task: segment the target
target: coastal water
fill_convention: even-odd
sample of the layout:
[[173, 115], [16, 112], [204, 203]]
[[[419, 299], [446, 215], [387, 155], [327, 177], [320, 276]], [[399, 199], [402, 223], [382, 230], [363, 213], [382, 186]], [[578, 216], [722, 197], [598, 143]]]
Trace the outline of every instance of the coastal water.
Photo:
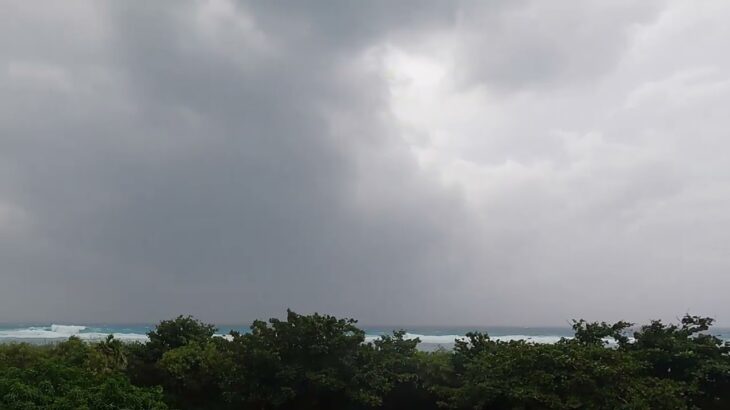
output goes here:
[[[514, 327], [496, 326], [488, 327], [412, 326], [361, 326], [366, 333], [366, 340], [370, 341], [384, 334], [388, 334], [395, 330], [402, 329], [406, 331], [408, 338], [420, 338], [419, 348], [425, 350], [433, 350], [441, 347], [450, 348], [456, 339], [463, 337], [468, 331], [478, 331], [487, 332], [492, 339], [505, 341], [514, 340], [524, 340], [537, 343], [554, 343], [564, 337], [568, 338], [573, 335], [572, 329], [568, 327]], [[0, 342], [22, 341], [39, 344], [60, 342], [74, 335], [84, 340], [101, 340], [112, 334], [118, 339], [125, 341], [146, 341], [148, 332], [155, 327], [151, 324], [123, 325], [106, 325], [94, 324], [80, 325], [58, 324], [0, 324]], [[249, 331], [249, 326], [219, 326], [218, 335], [227, 335], [231, 330], [245, 333]], [[730, 328], [714, 328], [710, 333], [730, 341]]]

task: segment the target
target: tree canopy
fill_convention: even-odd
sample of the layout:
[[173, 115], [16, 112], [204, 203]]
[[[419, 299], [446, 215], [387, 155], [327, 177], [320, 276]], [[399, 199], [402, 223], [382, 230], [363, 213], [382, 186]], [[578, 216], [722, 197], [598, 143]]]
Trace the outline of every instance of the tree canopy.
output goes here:
[[469, 333], [449, 350], [419, 352], [417, 339], [407, 339], [404, 331], [397, 331], [369, 342], [355, 320], [317, 314], [301, 315], [288, 310], [285, 318], [254, 322], [248, 333], [233, 332], [225, 338], [214, 335], [216, 328], [186, 315], [162, 322], [149, 333], [149, 342], [123, 343], [111, 336], [100, 342], [88, 343], [73, 337], [55, 345], [41, 346], [18, 343], [0, 345], [0, 409], [467, 409], [730, 409], [730, 345], [710, 334], [713, 319], [687, 315], [677, 325], [654, 321], [638, 328], [627, 322], [614, 323], [573, 321], [574, 336], [552, 344], [492, 340], [487, 333]]

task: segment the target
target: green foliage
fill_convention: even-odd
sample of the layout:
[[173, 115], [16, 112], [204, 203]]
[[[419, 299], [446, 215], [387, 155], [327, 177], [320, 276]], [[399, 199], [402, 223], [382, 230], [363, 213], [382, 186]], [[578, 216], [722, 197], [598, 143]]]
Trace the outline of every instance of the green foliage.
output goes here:
[[605, 339], [614, 339], [620, 347], [624, 345], [630, 340], [625, 333], [627, 329], [635, 324], [622, 321], [609, 325], [605, 322], [595, 322], [591, 323], [581, 319], [582, 320], [574, 321], [572, 327], [575, 333], [575, 340], [584, 344], [606, 344], [609, 342]]
[[161, 321], [154, 330], [148, 333], [149, 341], [147, 344], [150, 351], [158, 358], [167, 351], [193, 343], [203, 344], [209, 341], [216, 331], [215, 325], [204, 323], [189, 316], [179, 316], [173, 320]]
[[650, 373], [656, 377], [680, 382], [687, 386], [685, 393], [692, 404], [701, 408], [712, 408], [723, 409], [730, 408], [730, 362], [728, 358], [730, 347], [719, 338], [705, 333], [713, 323], [713, 319], [703, 317], [686, 315], [679, 325], [666, 325], [659, 321], [652, 321], [650, 325], [643, 326], [634, 335], [635, 342], [625, 346], [625, 350], [638, 361], [645, 363]]
[[189, 316], [179, 316], [175, 319], [160, 322], [155, 329], [148, 333], [149, 340], [146, 344], [137, 343], [128, 345], [129, 364], [126, 373], [133, 383], [140, 386], [163, 386], [167, 403], [174, 408], [197, 409], [220, 407], [221, 391], [219, 387], [222, 383], [220, 379], [225, 373], [225, 357], [222, 353], [224, 349], [217, 347], [225, 340], [214, 337], [216, 326], [202, 322]]
[[[459, 386], [447, 402], [451, 408], [467, 408], [481, 409], [504, 408], [579, 409], [659, 408], [678, 408], [673, 396], [659, 395], [654, 403], [647, 401], [643, 392], [658, 381], [642, 375], [640, 365], [618, 350], [608, 349], [599, 344], [584, 344], [580, 342], [564, 340], [555, 344], [533, 344], [522, 341], [501, 342], [497, 341], [487, 341], [485, 346], [477, 346], [453, 354], [455, 367], [463, 366], [458, 374]], [[465, 362], [461, 356], [468, 357]]]
[[91, 369], [98, 373], [118, 373], [126, 370], [128, 362], [127, 355], [124, 344], [120, 341], [115, 339], [113, 335], [109, 335], [105, 340], [94, 344], [88, 353], [88, 362]]
[[623, 321], [612, 324], [573, 321], [575, 337], [552, 344], [536, 344], [523, 341], [501, 342], [490, 339], [486, 333], [469, 333], [448, 351], [424, 352], [417, 350], [418, 339], [408, 340], [402, 330], [367, 343], [355, 320], [316, 314], [303, 316], [288, 310], [285, 320], [254, 321], [248, 334], [233, 333], [226, 338], [214, 336], [215, 327], [185, 316], [162, 322], [150, 334], [149, 343], [122, 343], [112, 337], [97, 343], [87, 343], [75, 338], [49, 347], [20, 344], [0, 345], [0, 409], [432, 409], [730, 409], [730, 346], [708, 333], [713, 319], [687, 315], [677, 325], [654, 321], [635, 330], [631, 339], [626, 334], [632, 325]]
[[261, 321], [254, 321], [249, 334], [234, 334], [229, 353], [234, 358], [234, 362], [227, 397], [230, 402], [249, 408], [292, 408], [303, 409], [326, 408], [346, 408], [350, 404], [377, 404], [379, 397], [377, 391], [380, 381], [359, 376], [358, 370], [368, 356], [363, 353], [364, 332], [356, 327], [354, 320], [316, 314], [307, 316], [288, 311], [286, 320], [270, 319], [268, 323]]
[[119, 365], [124, 362], [123, 353], [118, 345], [111, 338], [97, 345], [89, 345], [75, 338], [54, 346], [33, 346], [25, 344], [0, 345], [0, 409], [166, 409], [160, 388], [143, 388], [132, 385], [129, 380], [121, 371]]
[[203, 343], [193, 342], [170, 350], [165, 353], [157, 364], [162, 371], [163, 377], [162, 384], [168, 394], [170, 403], [174, 404], [176, 408], [211, 408], [214, 403], [216, 408], [223, 407], [221, 386], [225, 383], [224, 377], [228, 374], [232, 364], [221, 348], [220, 342], [226, 342], [222, 339], [212, 340]]

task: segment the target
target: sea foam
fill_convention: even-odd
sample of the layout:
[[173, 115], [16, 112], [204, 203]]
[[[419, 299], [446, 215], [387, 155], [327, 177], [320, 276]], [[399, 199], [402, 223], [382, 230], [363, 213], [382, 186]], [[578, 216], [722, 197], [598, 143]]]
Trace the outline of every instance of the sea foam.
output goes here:
[[[101, 340], [107, 337], [111, 333], [105, 332], [85, 331], [89, 328], [79, 325], [65, 325], [53, 324], [49, 326], [37, 327], [32, 326], [24, 328], [6, 329], [0, 330], [0, 340], [54, 340], [67, 339], [72, 336], [76, 336], [83, 340]], [[128, 341], [144, 341], [148, 339], [147, 335], [135, 333], [112, 333], [116, 339]]]
[[[454, 344], [457, 339], [465, 339], [465, 335], [458, 335], [454, 334], [446, 335], [428, 335], [409, 333], [407, 333], [403, 336], [407, 339], [413, 339], [418, 338], [422, 344], [427, 344], [450, 345]], [[507, 342], [512, 341], [523, 340], [529, 342], [544, 344], [558, 342], [563, 336], [549, 336], [551, 335], [541, 336], [515, 335], [503, 335], [501, 336], [491, 336], [490, 340], [503, 341]], [[380, 338], [380, 335], [366, 335], [366, 342], [371, 342]]]
[[[0, 329], [0, 340], [59, 341], [75, 336], [83, 340], [104, 340], [109, 334], [113, 334], [116, 339], [124, 341], [138, 341], [142, 342], [150, 340], [145, 333], [125, 332], [117, 332], [107, 328], [96, 328], [79, 325], [53, 324], [49, 326], [36, 326], [7, 329]], [[409, 339], [419, 338], [422, 345], [437, 345], [450, 346], [454, 344], [457, 339], [465, 339], [463, 334], [432, 335], [415, 333], [406, 333], [404, 338]], [[536, 336], [532, 335], [512, 334], [508, 335], [491, 336], [491, 340], [504, 341], [511, 341], [522, 340], [533, 343], [557, 343], [562, 336], [548, 335], [542, 335]], [[380, 334], [370, 334], [365, 337], [365, 342], [372, 342], [380, 338]], [[217, 334], [215, 336], [231, 339], [231, 335]], [[138, 330], [136, 329], [122, 329], [126, 330]]]
[[57, 333], [62, 334], [75, 335], [86, 329], [86, 326], [74, 325], [63, 325], [53, 324], [50, 326], [50, 330]]

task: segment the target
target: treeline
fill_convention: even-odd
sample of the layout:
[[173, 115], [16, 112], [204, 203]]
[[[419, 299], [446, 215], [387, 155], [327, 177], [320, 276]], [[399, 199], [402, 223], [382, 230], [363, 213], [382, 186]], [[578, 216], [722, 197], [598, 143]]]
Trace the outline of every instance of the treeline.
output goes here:
[[654, 321], [628, 335], [631, 324], [623, 322], [612, 324], [574, 321], [575, 337], [552, 344], [536, 344], [523, 341], [493, 341], [485, 333], [470, 333], [449, 351], [423, 352], [416, 349], [418, 340], [407, 340], [400, 331], [368, 343], [355, 321], [324, 315], [299, 315], [289, 310], [286, 320], [255, 321], [246, 335], [232, 332], [229, 338], [215, 337], [215, 327], [186, 316], [162, 322], [150, 333], [148, 343], [122, 343], [112, 337], [97, 343], [85, 343], [76, 338], [48, 347], [20, 343], [0, 345], [0, 409], [613, 409], [730, 409], [730, 347], [707, 332], [713, 321], [709, 318], [686, 316], [678, 325]]

